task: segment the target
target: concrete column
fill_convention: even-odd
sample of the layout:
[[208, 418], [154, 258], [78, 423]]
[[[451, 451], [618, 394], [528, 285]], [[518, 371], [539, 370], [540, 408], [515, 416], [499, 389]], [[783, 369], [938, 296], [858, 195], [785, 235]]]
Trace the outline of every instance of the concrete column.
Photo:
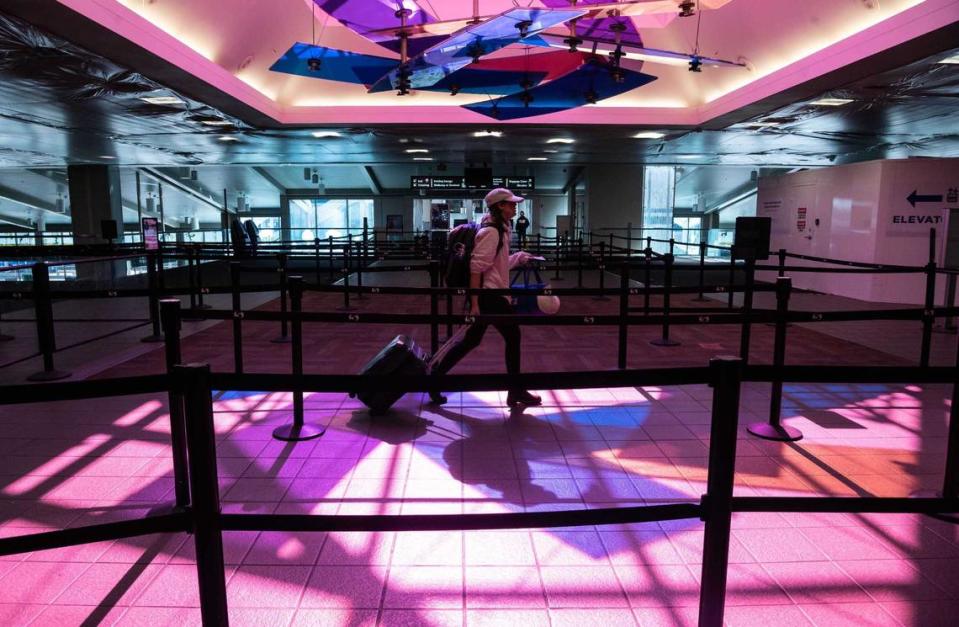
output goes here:
[[[119, 167], [115, 166], [101, 165], [70, 165], [67, 170], [71, 211], [71, 225], [75, 245], [105, 244], [109, 242], [101, 236], [101, 220], [116, 220], [118, 232], [123, 226]], [[110, 264], [100, 263], [82, 264], [78, 265], [78, 279], [95, 281], [108, 280], [123, 274], [124, 262], [118, 262], [110, 269]]]
[[642, 224], [643, 174], [643, 165], [633, 165], [603, 164], [589, 166], [587, 170], [586, 202], [588, 209], [588, 219], [587, 230], [595, 230], [610, 227], [624, 227], [630, 221], [637, 231]]

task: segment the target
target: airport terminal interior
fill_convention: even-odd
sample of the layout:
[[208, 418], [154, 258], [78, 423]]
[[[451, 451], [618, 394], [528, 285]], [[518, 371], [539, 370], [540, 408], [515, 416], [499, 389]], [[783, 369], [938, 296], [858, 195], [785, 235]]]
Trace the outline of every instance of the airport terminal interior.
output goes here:
[[959, 0], [0, 0], [0, 624], [7, 626], [741, 626], [949, 626], [959, 624], [959, 312]]

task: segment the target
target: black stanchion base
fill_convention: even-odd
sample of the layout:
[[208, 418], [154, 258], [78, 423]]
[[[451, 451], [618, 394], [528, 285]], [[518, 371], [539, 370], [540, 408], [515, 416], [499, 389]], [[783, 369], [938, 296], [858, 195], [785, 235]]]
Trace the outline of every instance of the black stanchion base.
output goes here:
[[323, 435], [326, 429], [321, 427], [306, 424], [298, 426], [294, 424], [277, 427], [273, 432], [273, 438], [285, 441], [302, 441], [312, 439]]
[[64, 379], [72, 376], [72, 373], [58, 370], [52, 370], [50, 371], [41, 371], [33, 374], [27, 377], [27, 380], [33, 382], [49, 382]]
[[141, 339], [141, 342], [146, 343], [159, 343], [164, 342], [164, 336], [161, 334], [157, 334], [151, 335], [145, 337]]
[[11, 341], [15, 339], [15, 337], [10, 335], [2, 334], [0, 334], [0, 342], [2, 342]]
[[778, 441], [797, 441], [803, 438], [802, 432], [795, 428], [783, 425], [774, 426], [766, 422], [760, 423], [752, 423], [747, 427], [747, 431], [752, 434], [763, 439]]
[[649, 341], [651, 345], [668, 347], [673, 346], [678, 346], [682, 344], [678, 341], [667, 338], [660, 338]]
[[287, 336], [280, 336], [269, 341], [272, 343], [279, 344], [286, 343], [290, 343], [292, 342], [291, 337]]

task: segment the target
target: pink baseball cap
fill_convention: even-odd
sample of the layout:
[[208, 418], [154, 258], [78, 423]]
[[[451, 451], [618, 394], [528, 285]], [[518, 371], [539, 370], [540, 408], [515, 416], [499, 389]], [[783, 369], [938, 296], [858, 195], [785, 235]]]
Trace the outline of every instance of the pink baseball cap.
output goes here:
[[505, 201], [520, 203], [524, 201], [524, 198], [514, 195], [509, 189], [503, 188], [496, 188], [488, 192], [484, 199], [486, 205], [489, 207], [493, 206], [500, 202]]

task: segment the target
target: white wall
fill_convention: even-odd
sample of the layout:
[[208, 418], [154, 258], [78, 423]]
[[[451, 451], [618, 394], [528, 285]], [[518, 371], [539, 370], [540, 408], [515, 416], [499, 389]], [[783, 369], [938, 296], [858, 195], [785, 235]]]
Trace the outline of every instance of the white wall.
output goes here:
[[587, 208], [586, 225], [587, 230], [594, 230], [606, 228], [621, 228], [631, 221], [635, 229], [642, 226], [643, 166], [633, 165], [607, 165], [588, 166], [587, 177], [586, 204]]
[[545, 236], [555, 237], [556, 216], [568, 214], [568, 197], [564, 195], [541, 195], [531, 194], [520, 208], [524, 210], [531, 221], [530, 234], [541, 233]]
[[[948, 188], [959, 186], [959, 160], [954, 159], [876, 161], [800, 172], [784, 176], [759, 180], [757, 215], [772, 217], [771, 250], [784, 248], [793, 253], [855, 261], [920, 266], [928, 261], [929, 227], [936, 227], [938, 243], [942, 241], [945, 233], [944, 215], [950, 204], [945, 201]], [[794, 286], [871, 301], [920, 304], [924, 294], [924, 278], [920, 275], [830, 274], [795, 272], [792, 276]], [[918, 203], [914, 208], [907, 199], [913, 191], [943, 197], [943, 202]], [[818, 265], [790, 259], [789, 265]], [[800, 224], [801, 208], [805, 208], [805, 225]], [[937, 247], [937, 261], [941, 254], [941, 242]]]

